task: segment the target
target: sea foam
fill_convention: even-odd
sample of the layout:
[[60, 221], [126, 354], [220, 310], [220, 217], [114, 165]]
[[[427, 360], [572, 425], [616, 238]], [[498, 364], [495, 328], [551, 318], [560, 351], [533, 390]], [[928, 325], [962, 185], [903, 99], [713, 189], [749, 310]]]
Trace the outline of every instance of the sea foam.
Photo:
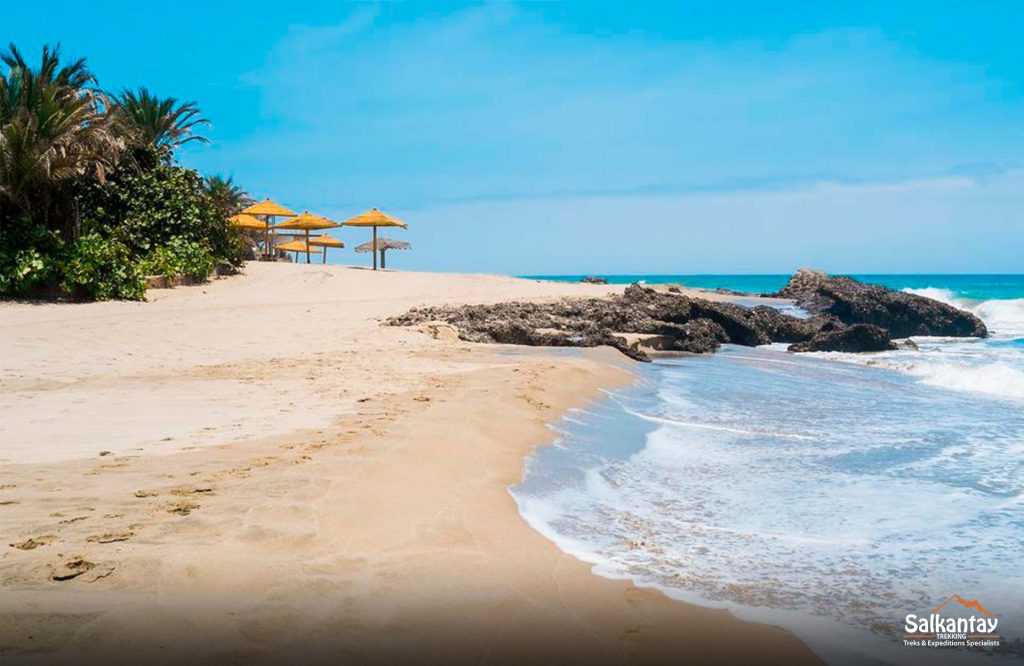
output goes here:
[[1024, 581], [1018, 563], [1024, 560], [1024, 425], [1019, 404], [933, 385], [909, 371], [846, 363], [773, 349], [725, 347], [716, 355], [659, 361], [639, 369], [641, 385], [618, 393], [562, 425], [559, 446], [537, 449], [523, 483], [512, 490], [527, 521], [574, 556], [595, 564], [597, 573], [659, 587], [675, 598], [732, 609], [739, 616], [780, 624], [795, 631], [831, 663], [863, 663], [866, 656], [902, 663], [953, 663], [970, 656], [954, 651], [908, 652], [897, 640], [905, 613], [923, 613], [955, 592], [981, 598], [1003, 618], [1008, 638], [1019, 638], [1024, 630]]

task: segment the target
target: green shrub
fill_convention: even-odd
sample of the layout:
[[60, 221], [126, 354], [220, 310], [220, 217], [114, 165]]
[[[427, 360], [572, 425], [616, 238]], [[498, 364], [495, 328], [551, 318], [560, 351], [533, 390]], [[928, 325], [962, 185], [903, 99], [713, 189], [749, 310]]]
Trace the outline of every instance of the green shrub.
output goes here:
[[171, 277], [178, 275], [184, 275], [195, 280], [203, 281], [207, 279], [216, 262], [209, 249], [205, 244], [180, 238], [172, 238], [167, 244], [157, 247], [139, 263], [139, 268], [141, 273], [145, 275], [159, 275]]
[[64, 267], [64, 275], [61, 284], [62, 290], [71, 297], [98, 300], [120, 299], [143, 300], [145, 296], [145, 285], [143, 277], [126, 246], [117, 240], [107, 239], [94, 232], [78, 239], [72, 247]]
[[119, 173], [103, 184], [95, 183], [83, 197], [82, 213], [85, 229], [120, 239], [135, 256], [142, 257], [176, 239], [203, 243], [216, 259], [235, 263], [239, 251], [236, 246], [238, 233], [223, 217], [206, 191], [203, 179], [197, 172], [177, 166], [162, 165], [140, 172], [128, 171]]
[[2, 219], [0, 223], [0, 294], [11, 296], [31, 296], [52, 287], [59, 277], [62, 256], [64, 249], [60, 235], [21, 219]]
[[29, 248], [18, 252], [2, 262], [3, 268], [0, 272], [0, 293], [7, 295], [17, 296], [30, 295], [34, 289], [48, 284], [55, 275], [55, 263], [52, 258], [44, 255], [34, 248]]

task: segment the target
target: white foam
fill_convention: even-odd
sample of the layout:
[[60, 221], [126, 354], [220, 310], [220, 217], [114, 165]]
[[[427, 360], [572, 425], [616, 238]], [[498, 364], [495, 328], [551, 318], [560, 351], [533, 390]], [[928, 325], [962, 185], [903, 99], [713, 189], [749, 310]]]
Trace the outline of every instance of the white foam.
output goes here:
[[1024, 299], [996, 299], [980, 301], [970, 301], [959, 296], [949, 289], [930, 287], [917, 289], [905, 288], [902, 292], [918, 295], [942, 302], [962, 310], [971, 312], [983, 320], [993, 336], [1014, 338], [1024, 336]]
[[[527, 487], [513, 491], [525, 520], [567, 552], [596, 566], [595, 573], [658, 587], [673, 597], [731, 610], [738, 616], [791, 628], [831, 664], [864, 663], [870, 656], [884, 662], [952, 660], [999, 664], [991, 655], [966, 655], [957, 651], [909, 653], [893, 638], [905, 613], [930, 608], [953, 591], [966, 588], [1007, 616], [1024, 617], [1024, 581], [1017, 565], [1022, 555], [1020, 510], [1024, 497], [1024, 422], [1016, 405], [968, 395], [949, 397], [890, 374], [790, 355], [786, 365], [771, 367], [759, 362], [779, 356], [773, 349], [759, 349], [662, 363], [640, 373], [646, 380], [563, 426], [566, 440], [544, 454], [544, 464], [527, 465]], [[916, 377], [920, 384], [961, 382], [955, 390], [1013, 392], [1019, 375], [1013, 364], [972, 364], [975, 343], [933, 341], [920, 351], [898, 351], [870, 357]], [[1008, 373], [1009, 383], [995, 382], [991, 369]], [[1008, 623], [1008, 637], [1020, 636], [1018, 623]], [[632, 435], [642, 447], [622, 447]]]
[[1020, 399], [1024, 399], [1024, 371], [1001, 362], [982, 365], [971, 365], [963, 363], [924, 364], [913, 367], [909, 373], [921, 378], [922, 383], [954, 390], [968, 391]]

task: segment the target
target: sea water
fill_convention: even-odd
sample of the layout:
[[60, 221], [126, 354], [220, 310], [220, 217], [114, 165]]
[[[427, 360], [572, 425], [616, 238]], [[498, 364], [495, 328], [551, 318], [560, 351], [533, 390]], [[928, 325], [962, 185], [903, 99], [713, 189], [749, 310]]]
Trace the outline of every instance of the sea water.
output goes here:
[[[738, 616], [786, 626], [831, 663], [862, 663], [869, 658], [891, 663], [1001, 663], [1024, 653], [1024, 280], [1018, 276], [1019, 291], [975, 283], [973, 292], [952, 280], [911, 281], [901, 288], [955, 304], [981, 316], [993, 333], [990, 339], [914, 338], [919, 349], [871, 354], [788, 354], [782, 344], [751, 349], [727, 345], [714, 355], [673, 358], [637, 366], [638, 384], [569, 414], [556, 426], [556, 444], [539, 449], [527, 463], [524, 482], [511, 489], [526, 520], [566, 551], [596, 565], [597, 573], [658, 587], [673, 596], [706, 605], [729, 607]], [[904, 620], [909, 612], [923, 616], [953, 594], [978, 601], [1000, 618], [1001, 647], [993, 653], [903, 646]]]

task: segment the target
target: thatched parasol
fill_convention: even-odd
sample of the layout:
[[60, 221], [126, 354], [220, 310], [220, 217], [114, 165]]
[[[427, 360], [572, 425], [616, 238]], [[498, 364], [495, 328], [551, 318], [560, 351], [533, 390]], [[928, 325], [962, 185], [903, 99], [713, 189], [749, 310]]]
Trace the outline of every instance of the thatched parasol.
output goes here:
[[386, 268], [385, 261], [385, 252], [388, 250], [404, 250], [411, 249], [411, 244], [407, 242], [385, 238], [379, 238], [374, 241], [368, 242], [360, 245], [355, 248], [356, 253], [375, 252], [379, 252], [381, 269]]
[[323, 259], [322, 263], [326, 264], [327, 254], [327, 248], [333, 247], [336, 248], [344, 248], [345, 246], [343, 242], [329, 235], [324, 234], [313, 239], [307, 242], [309, 245], [324, 248], [323, 253]]
[[242, 214], [257, 216], [263, 216], [264, 220], [264, 229], [266, 233], [266, 238], [264, 251], [266, 256], [272, 260], [272, 252], [271, 217], [295, 217], [296, 213], [272, 201], [266, 197], [263, 201], [252, 205], [241, 211]]
[[233, 227], [245, 229], [260, 230], [265, 230], [265, 222], [252, 215], [244, 214], [237, 214], [227, 219]]
[[344, 222], [343, 225], [347, 226], [366, 227], [373, 227], [373, 234], [372, 247], [374, 248], [373, 257], [373, 269], [377, 270], [377, 227], [396, 227], [407, 228], [407, 224], [378, 210], [376, 207], [369, 211], [354, 217]]
[[282, 243], [276, 246], [276, 249], [289, 251], [296, 253], [296, 261], [297, 261], [299, 253], [303, 252], [307, 253], [307, 258], [310, 253], [314, 254], [321, 253], [321, 250], [311, 248], [306, 242], [299, 240], [294, 240], [288, 242]]
[[339, 227], [340, 225], [328, 219], [312, 214], [308, 211], [302, 212], [302, 214], [276, 226], [275, 230], [281, 229], [296, 230], [303, 230], [306, 236], [307, 252], [307, 263], [310, 263], [310, 251], [308, 251], [308, 247], [310, 239], [309, 235], [311, 230], [321, 230]]

